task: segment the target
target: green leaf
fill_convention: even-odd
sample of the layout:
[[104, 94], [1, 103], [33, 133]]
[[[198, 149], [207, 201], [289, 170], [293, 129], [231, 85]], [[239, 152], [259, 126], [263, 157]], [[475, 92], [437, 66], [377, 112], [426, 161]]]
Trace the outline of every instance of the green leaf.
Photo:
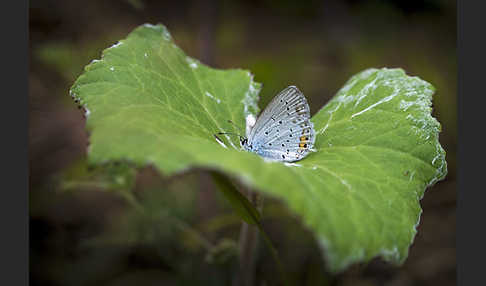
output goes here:
[[223, 138], [225, 148], [214, 140], [213, 134], [220, 131], [238, 132], [227, 120], [245, 127], [245, 117], [257, 112], [257, 95], [261, 85], [253, 82], [250, 72], [237, 69], [224, 70], [212, 69], [185, 55], [173, 42], [167, 29], [161, 25], [145, 25], [137, 28], [118, 44], [104, 51], [102, 59], [91, 63], [73, 85], [71, 93], [87, 110], [87, 126], [91, 132], [89, 158], [94, 164], [112, 160], [129, 160], [139, 165], [152, 164], [168, 176], [197, 166], [220, 171], [240, 178], [248, 185], [283, 200], [315, 234], [331, 271], [340, 271], [352, 263], [368, 261], [377, 255], [393, 263], [403, 263], [416, 233], [421, 211], [419, 202], [428, 186], [445, 177], [447, 171], [444, 151], [438, 141], [440, 125], [431, 115], [431, 100], [434, 89], [430, 84], [416, 77], [407, 76], [402, 69], [368, 69], [352, 77], [330, 102], [313, 117], [316, 133], [315, 152], [294, 164], [267, 162], [257, 155], [240, 150], [238, 138], [230, 136]]

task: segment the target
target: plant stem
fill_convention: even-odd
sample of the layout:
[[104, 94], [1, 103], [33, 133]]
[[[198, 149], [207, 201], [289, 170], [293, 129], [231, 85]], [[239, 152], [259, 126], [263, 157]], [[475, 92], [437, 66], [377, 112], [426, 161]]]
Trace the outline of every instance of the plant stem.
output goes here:
[[[255, 278], [256, 254], [258, 239], [258, 227], [243, 222], [241, 227], [239, 241], [239, 268], [237, 273], [233, 282], [233, 286], [246, 286], [255, 285], [254, 282]], [[249, 201], [254, 205], [260, 213], [263, 205], [263, 198], [256, 193], [248, 189], [247, 188], [246, 195]]]

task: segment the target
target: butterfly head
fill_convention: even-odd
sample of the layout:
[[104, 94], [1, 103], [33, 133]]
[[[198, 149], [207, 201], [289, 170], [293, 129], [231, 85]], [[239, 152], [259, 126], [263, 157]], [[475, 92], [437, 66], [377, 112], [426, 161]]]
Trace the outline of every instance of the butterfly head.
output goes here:
[[213, 135], [217, 140], [221, 142], [222, 140], [216, 135], [231, 135], [238, 136], [240, 141], [240, 144], [242, 148], [248, 151], [251, 151], [252, 149], [252, 145], [249, 145], [248, 140], [249, 139], [239, 134], [226, 132], [220, 132]]
[[243, 149], [247, 151], [252, 151], [253, 149], [253, 148], [252, 144], [249, 144], [248, 139], [248, 138], [241, 136], [240, 137], [240, 144]]
[[248, 139], [242, 136], [240, 136], [240, 143], [243, 148], [245, 148], [248, 144]]

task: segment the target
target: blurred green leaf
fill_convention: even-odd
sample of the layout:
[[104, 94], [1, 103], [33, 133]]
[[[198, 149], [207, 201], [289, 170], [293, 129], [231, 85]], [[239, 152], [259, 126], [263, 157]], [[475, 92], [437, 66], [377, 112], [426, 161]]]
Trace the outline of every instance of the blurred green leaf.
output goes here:
[[134, 8], [134, 9], [139, 10], [143, 10], [145, 7], [145, 5], [144, 1], [140, 0], [125, 0], [125, 2], [126, 2]]
[[221, 241], [209, 250], [205, 258], [205, 262], [211, 263], [222, 264], [228, 262], [232, 258], [238, 256], [238, 246], [236, 242], [230, 239], [223, 238]]
[[90, 59], [99, 54], [99, 48], [101, 44], [107, 44], [95, 41], [89, 45], [80, 47], [74, 43], [68, 42], [56, 42], [48, 42], [37, 47], [34, 51], [36, 58], [62, 75], [66, 81], [72, 82], [80, 73], [82, 68]]
[[98, 165], [90, 166], [85, 159], [82, 159], [77, 161], [64, 171], [58, 176], [59, 190], [64, 191], [71, 191], [81, 189], [95, 189], [105, 191], [131, 191], [135, 183], [136, 170], [132, 165], [126, 162], [109, 162]]
[[260, 84], [253, 82], [251, 74], [243, 70], [219, 70], [210, 68], [187, 56], [173, 43], [170, 34], [164, 26], [146, 24], [136, 29], [118, 44], [104, 51], [102, 59], [92, 62], [71, 88], [71, 96], [80, 100], [87, 110], [87, 126], [91, 131], [91, 146], [88, 158], [94, 163], [125, 159], [140, 165], [152, 164], [166, 174], [171, 175], [191, 167], [202, 167], [221, 171], [240, 178], [248, 185], [285, 201], [289, 206], [315, 234], [331, 271], [341, 271], [351, 263], [367, 261], [379, 255], [392, 263], [403, 263], [408, 254], [408, 249], [414, 238], [421, 211], [419, 202], [426, 188], [444, 177], [447, 172], [445, 153], [438, 141], [440, 125], [431, 115], [431, 100], [434, 89], [430, 84], [416, 77], [407, 76], [402, 69], [368, 69], [352, 77], [330, 102], [313, 117], [316, 134], [315, 152], [295, 164], [265, 161], [257, 155], [239, 150], [238, 138], [229, 137], [223, 138], [224, 146], [214, 140], [213, 134], [222, 131], [239, 132], [231, 125], [226, 123], [229, 118], [239, 126], [245, 125], [245, 116], [258, 112], [256, 102]]
[[42, 62], [52, 67], [58, 71], [64, 76], [66, 80], [72, 81], [79, 73], [79, 67], [87, 62], [83, 61], [83, 57], [76, 56], [76, 53], [72, 44], [64, 42], [54, 42], [41, 45], [34, 51], [36, 57]]
[[217, 186], [220, 191], [228, 201], [234, 210], [246, 223], [254, 225], [258, 225], [260, 222], [260, 214], [258, 211], [246, 197], [239, 192], [230, 180], [223, 175], [216, 172], [212, 172], [212, 176]]

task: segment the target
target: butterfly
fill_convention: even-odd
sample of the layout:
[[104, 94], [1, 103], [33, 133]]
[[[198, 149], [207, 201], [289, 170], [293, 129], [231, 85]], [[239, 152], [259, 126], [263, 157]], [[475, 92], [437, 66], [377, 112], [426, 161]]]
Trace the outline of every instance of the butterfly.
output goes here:
[[[243, 149], [249, 152], [253, 152], [266, 159], [287, 162], [292, 162], [300, 160], [308, 155], [314, 145], [315, 139], [315, 132], [313, 124], [310, 120], [310, 109], [306, 99], [301, 91], [295, 86], [289, 86], [276, 95], [258, 117], [255, 123], [248, 132], [246, 137], [240, 135], [240, 144]], [[231, 134], [221, 132], [217, 134]]]

